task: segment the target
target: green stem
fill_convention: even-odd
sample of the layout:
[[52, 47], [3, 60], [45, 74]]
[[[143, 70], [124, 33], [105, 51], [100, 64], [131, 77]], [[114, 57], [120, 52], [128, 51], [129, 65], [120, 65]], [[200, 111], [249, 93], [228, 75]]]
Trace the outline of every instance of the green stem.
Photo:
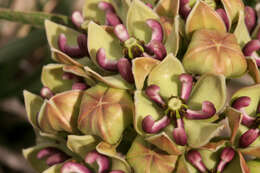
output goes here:
[[69, 17], [63, 15], [57, 14], [53, 14], [41, 12], [26, 12], [9, 10], [9, 9], [0, 8], [0, 19], [8, 20], [9, 21], [20, 22], [24, 24], [28, 24], [43, 28], [44, 26], [44, 21], [47, 19], [57, 23], [66, 25], [74, 27]]

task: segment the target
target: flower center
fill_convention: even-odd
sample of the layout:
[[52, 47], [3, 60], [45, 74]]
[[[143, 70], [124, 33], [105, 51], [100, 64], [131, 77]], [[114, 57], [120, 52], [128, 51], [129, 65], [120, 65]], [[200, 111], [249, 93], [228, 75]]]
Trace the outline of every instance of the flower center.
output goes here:
[[182, 100], [178, 97], [171, 97], [168, 102], [167, 105], [168, 107], [165, 112], [168, 115], [173, 116], [175, 115], [177, 119], [181, 118], [182, 115], [184, 115], [187, 109], [187, 105], [184, 104]]
[[143, 45], [145, 45], [142, 42], [132, 37], [130, 38], [124, 42], [124, 48], [125, 46], [124, 52], [125, 56], [131, 59], [133, 59], [137, 57], [141, 57], [144, 51]]
[[171, 98], [168, 102], [168, 107], [171, 111], [175, 111], [180, 110], [183, 104], [181, 100], [179, 98], [173, 97], [175, 98]]

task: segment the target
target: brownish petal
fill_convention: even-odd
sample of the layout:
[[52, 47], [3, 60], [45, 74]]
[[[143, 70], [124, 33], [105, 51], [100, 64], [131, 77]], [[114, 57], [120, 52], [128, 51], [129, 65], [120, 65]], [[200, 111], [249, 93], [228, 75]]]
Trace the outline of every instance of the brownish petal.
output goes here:
[[241, 152], [239, 151], [238, 151], [240, 163], [241, 169], [243, 173], [250, 173], [250, 171], [244, 158]]
[[260, 158], [260, 146], [255, 146], [257, 147], [248, 147], [244, 149], [240, 149], [240, 152], [247, 155], [254, 156], [258, 158]]
[[228, 118], [229, 124], [231, 131], [231, 136], [230, 140], [232, 144], [234, 144], [236, 136], [238, 132], [239, 127], [242, 119], [242, 117], [241, 113], [234, 109], [230, 107], [228, 107], [226, 111], [226, 113], [225, 113]]
[[53, 48], [51, 48], [52, 53], [54, 54], [55, 60], [56, 60], [60, 63], [62, 64], [73, 65], [80, 67], [83, 67], [83, 65], [79, 63], [67, 55], [61, 51], [57, 49]]
[[183, 153], [177, 148], [177, 144], [175, 144], [164, 132], [162, 133], [148, 137], [145, 140], [154, 145], [160, 149], [167, 152], [168, 153], [174, 155], [179, 155]]
[[217, 151], [220, 147], [224, 147], [222, 146], [228, 141], [222, 140], [221, 141], [215, 142], [211, 142], [201, 147], [201, 149], [211, 150], [212, 151]]
[[140, 90], [143, 88], [144, 84], [144, 82], [146, 78], [154, 67], [160, 63], [161, 62], [157, 60], [149, 57], [143, 57], [135, 59], [132, 62], [133, 65], [132, 68], [133, 73], [136, 87], [139, 91]]
[[187, 19], [186, 24], [186, 28], [185, 28], [187, 36], [188, 35], [189, 35], [193, 32], [199, 29], [214, 29], [221, 32], [226, 32], [226, 27], [223, 21], [219, 15], [210, 7], [204, 2], [202, 1], [197, 1], [197, 2], [193, 8]]
[[164, 154], [160, 152], [157, 152], [155, 148], [153, 150], [151, 146], [152, 145], [150, 145], [141, 138], [143, 137], [138, 136], [134, 141], [126, 156], [126, 158], [128, 162], [132, 167], [133, 168], [135, 173], [142, 173], [146, 172], [153, 173], [171, 173], [174, 169], [176, 164], [177, 158], [177, 156]]
[[246, 58], [247, 62], [248, 68], [249, 73], [252, 77], [257, 85], [258, 84], [260, 83], [260, 75], [258, 67], [254, 59], [250, 57], [248, 57]]

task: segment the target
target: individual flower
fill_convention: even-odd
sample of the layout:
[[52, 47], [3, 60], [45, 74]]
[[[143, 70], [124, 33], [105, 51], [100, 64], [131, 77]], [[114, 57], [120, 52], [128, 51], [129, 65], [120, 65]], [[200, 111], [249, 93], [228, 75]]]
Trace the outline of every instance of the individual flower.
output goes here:
[[[185, 72], [185, 71], [179, 60], [170, 53], [165, 59], [152, 69], [147, 78], [147, 84], [145, 84], [143, 90], [137, 90], [135, 93], [135, 108], [134, 127], [139, 134], [145, 136], [147, 141], [153, 144], [162, 150], [172, 154], [180, 154], [182, 146], [187, 146], [196, 148], [204, 145], [208, 143], [210, 139], [217, 135], [220, 130], [223, 126], [218, 124], [212, 123], [218, 117], [218, 113], [221, 112], [226, 100], [226, 91], [225, 80], [223, 76], [209, 74], [203, 75], [194, 85], [193, 77]], [[202, 130], [207, 128], [207, 131]]]
[[130, 5], [127, 14], [126, 22], [123, 24], [118, 24], [114, 26], [112, 32], [109, 28], [105, 29], [101, 26], [91, 21], [88, 26], [88, 48], [92, 61], [104, 70], [109, 71], [116, 73], [119, 73], [119, 76], [129, 83], [133, 83], [134, 81], [132, 70], [132, 64], [133, 59], [137, 59], [140, 57], [149, 57], [152, 59], [156, 59], [161, 60], [165, 57], [167, 53], [172, 52], [176, 53], [176, 38], [165, 35], [164, 29], [159, 20], [158, 15], [143, 3], [138, 0], [134, 0]]

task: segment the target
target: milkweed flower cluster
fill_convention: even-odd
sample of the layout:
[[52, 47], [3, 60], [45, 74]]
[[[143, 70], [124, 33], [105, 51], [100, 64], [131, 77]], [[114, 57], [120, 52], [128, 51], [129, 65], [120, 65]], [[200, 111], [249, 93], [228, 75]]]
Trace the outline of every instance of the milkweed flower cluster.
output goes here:
[[[25, 157], [37, 171], [47, 173], [214, 173], [258, 173], [260, 168], [260, 75], [259, 71], [260, 25], [257, 26], [257, 15], [253, 8], [245, 6], [241, 0], [93, 0], [86, 0], [82, 12], [76, 11], [70, 16], [75, 28], [73, 28], [46, 20], [45, 25], [46, 34], [54, 62], [43, 67], [41, 77], [43, 87], [39, 95], [24, 90], [24, 99], [28, 118], [36, 133], [36, 146], [22, 150]], [[243, 81], [242, 76], [250, 78], [251, 82], [244, 82], [243, 86], [236, 86], [236, 92], [232, 90], [232, 81]]]

